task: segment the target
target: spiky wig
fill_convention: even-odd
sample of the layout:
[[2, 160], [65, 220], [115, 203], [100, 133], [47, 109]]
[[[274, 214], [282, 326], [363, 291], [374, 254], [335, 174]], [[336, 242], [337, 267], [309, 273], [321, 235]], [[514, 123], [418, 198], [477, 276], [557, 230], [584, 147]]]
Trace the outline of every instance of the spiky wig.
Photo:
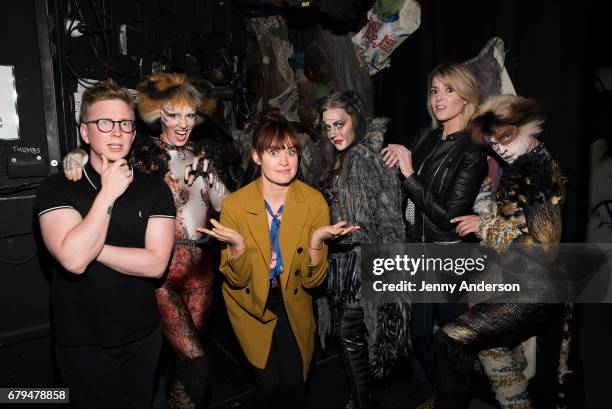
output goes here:
[[470, 134], [475, 141], [480, 143], [484, 143], [488, 137], [494, 134], [494, 130], [500, 126], [511, 125], [517, 127], [520, 134], [525, 136], [529, 135], [538, 136], [542, 131], [542, 126], [544, 122], [544, 118], [536, 101], [528, 98], [506, 94], [492, 97], [485, 102], [481, 104], [471, 122], [469, 129]]
[[[159, 73], [157, 74], [152, 74], [138, 86], [138, 100], [137, 109], [143, 121], [149, 124], [155, 123], [160, 117], [160, 110], [164, 105], [169, 104], [174, 107], [178, 107], [187, 106], [194, 107], [199, 114], [212, 114], [216, 108], [216, 99], [208, 98], [183, 74], [171, 73]], [[198, 122], [202, 122], [200, 116]]]

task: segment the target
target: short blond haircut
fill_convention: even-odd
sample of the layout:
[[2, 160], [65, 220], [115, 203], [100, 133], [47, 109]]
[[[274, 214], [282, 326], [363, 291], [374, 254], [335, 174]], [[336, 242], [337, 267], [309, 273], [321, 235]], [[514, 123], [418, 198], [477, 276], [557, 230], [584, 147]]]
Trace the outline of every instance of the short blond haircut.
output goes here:
[[133, 110], [133, 101], [128, 89], [119, 85], [111, 78], [107, 78], [107, 79], [98, 83], [85, 91], [82, 96], [80, 111], [80, 117], [81, 121], [88, 120], [88, 111], [93, 104], [100, 101], [111, 100], [120, 100], [124, 102]]

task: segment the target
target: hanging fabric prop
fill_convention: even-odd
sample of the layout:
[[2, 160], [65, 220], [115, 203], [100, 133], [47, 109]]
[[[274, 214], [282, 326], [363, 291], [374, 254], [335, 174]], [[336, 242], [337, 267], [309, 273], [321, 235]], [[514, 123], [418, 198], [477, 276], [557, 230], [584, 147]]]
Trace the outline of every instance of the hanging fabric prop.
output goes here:
[[374, 116], [374, 91], [371, 79], [367, 71], [360, 62], [352, 42], [352, 33], [340, 34], [336, 34], [329, 30], [321, 29], [319, 38], [316, 42], [321, 42], [322, 49], [328, 54], [331, 65], [332, 78], [331, 85], [334, 90], [351, 90], [357, 94], [362, 99], [367, 116]]
[[478, 82], [481, 102], [484, 102], [492, 96], [503, 94], [509, 94], [516, 95], [515, 89], [504, 65], [505, 61], [504, 41], [498, 37], [493, 37], [488, 40], [486, 44], [477, 56], [468, 60], [463, 63], [472, 71]]
[[287, 26], [284, 17], [278, 15], [274, 16], [253, 18], [248, 21], [256, 37], [262, 57], [264, 81], [263, 88], [263, 111], [272, 107], [278, 108], [285, 117], [290, 120], [298, 121], [297, 108], [298, 94], [293, 72], [288, 61], [293, 54], [293, 46], [289, 43]]

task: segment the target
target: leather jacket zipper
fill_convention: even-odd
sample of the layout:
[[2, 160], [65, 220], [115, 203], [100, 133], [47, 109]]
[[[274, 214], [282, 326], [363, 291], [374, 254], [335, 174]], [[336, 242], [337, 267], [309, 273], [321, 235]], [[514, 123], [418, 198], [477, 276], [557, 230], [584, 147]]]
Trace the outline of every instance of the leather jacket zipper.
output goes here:
[[438, 192], [439, 193], [441, 192], [443, 187], [446, 176], [448, 171], [448, 166], [447, 169], [446, 167], [442, 176]]
[[[433, 190], [433, 182], [437, 174], [450, 155], [453, 151], [452, 147], [440, 162], [438, 166], [431, 179], [430, 186]], [[422, 234], [421, 238], [422, 242], [425, 242], [425, 215], [421, 210], [422, 222]], [[432, 152], [426, 159], [426, 160], [430, 158], [436, 150], [442, 139], [440, 139], [434, 148]], [[442, 182], [444, 181], [448, 168], [446, 168], [442, 178]], [[423, 164], [422, 164], [419, 170], [422, 170]]]
[[[433, 155], [437, 149], [442, 140], [440, 137], [431, 152], [423, 161], [417, 172], [417, 175], [420, 176], [420, 174], [425, 164]], [[421, 210], [422, 226], [422, 233], [421, 238], [422, 242], [425, 242], [425, 216], [423, 212]], [[436, 172], [437, 174], [437, 169]]]

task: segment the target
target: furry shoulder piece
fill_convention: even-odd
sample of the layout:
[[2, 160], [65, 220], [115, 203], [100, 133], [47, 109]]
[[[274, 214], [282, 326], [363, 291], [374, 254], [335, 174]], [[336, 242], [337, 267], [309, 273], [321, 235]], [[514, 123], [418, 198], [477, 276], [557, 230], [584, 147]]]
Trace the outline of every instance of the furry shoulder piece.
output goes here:
[[481, 220], [478, 233], [484, 245], [495, 249], [500, 252], [504, 250], [510, 242], [519, 241], [526, 244], [537, 243], [547, 244], [560, 242], [562, 223], [561, 210], [565, 195], [565, 187], [566, 179], [562, 174], [560, 169], [542, 143], [532, 151], [521, 156], [509, 167], [505, 168], [496, 194], [497, 202], [497, 212], [481, 216]]
[[148, 136], [137, 137], [133, 146], [130, 159], [131, 165], [143, 172], [157, 175], [163, 178], [166, 174], [168, 170], [168, 163], [170, 159], [170, 156], [166, 150], [161, 145], [159, 139]]
[[387, 125], [389, 122], [389, 118], [373, 118], [368, 120], [367, 127], [367, 133], [362, 143], [365, 146], [369, 148], [375, 152], [379, 153], [383, 146], [384, 139], [384, 135], [387, 129]]
[[498, 199], [506, 202], [511, 201], [516, 201], [522, 206], [532, 206], [536, 203], [542, 203], [549, 201], [554, 205], [562, 205], [565, 197], [565, 187], [566, 179], [562, 174], [559, 166], [541, 142], [534, 150], [517, 158], [513, 164], [504, 170], [498, 191]]
[[485, 142], [487, 138], [494, 134], [494, 129], [501, 126], [510, 125], [518, 127], [520, 134], [524, 136], [532, 135], [536, 136], [540, 134], [544, 119], [539, 107], [535, 100], [523, 97], [506, 94], [492, 97], [480, 105], [476, 113], [469, 126], [469, 132], [475, 141], [481, 143]]
[[345, 220], [352, 224], [357, 224], [362, 228], [346, 237], [347, 241], [379, 244], [405, 241], [405, 228], [403, 222], [401, 203], [401, 188], [399, 175], [396, 169], [387, 168], [380, 155], [384, 134], [388, 120], [384, 119], [373, 119], [368, 124], [368, 133], [362, 142], [352, 147], [343, 154], [339, 178], [339, 198], [341, 214], [339, 220]]
[[193, 107], [200, 113], [211, 114], [216, 108], [216, 100], [205, 96], [184, 74], [170, 73], [160, 73], [151, 75], [138, 85], [138, 102], [137, 106], [139, 114], [143, 121], [149, 124], [155, 123], [160, 117], [160, 111], [163, 106], [167, 104], [175, 106], [181, 106], [185, 105]]

